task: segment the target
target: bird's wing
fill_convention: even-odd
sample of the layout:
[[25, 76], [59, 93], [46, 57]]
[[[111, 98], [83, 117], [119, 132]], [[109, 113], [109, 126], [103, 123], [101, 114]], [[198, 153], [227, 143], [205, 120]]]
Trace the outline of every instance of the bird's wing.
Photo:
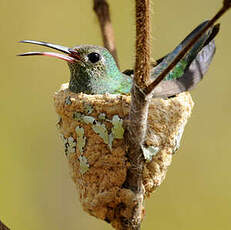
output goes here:
[[164, 80], [159, 83], [156, 87], [153, 92], [153, 97], [160, 97], [164, 98], [168, 97], [173, 96], [182, 92], [191, 90], [192, 89], [200, 82], [204, 75], [207, 71], [210, 64], [214, 55], [216, 49], [215, 47], [215, 43], [216, 42], [212, 41], [202, 49], [197, 55], [188, 67], [186, 68], [181, 76], [177, 78], [169, 80]]
[[[219, 31], [219, 24], [218, 24], [208, 30], [199, 40], [178, 63], [171, 72], [167, 75], [163, 81], [158, 84], [153, 93], [153, 97], [169, 97], [177, 94], [182, 92], [190, 90], [196, 86], [199, 81], [203, 78], [203, 76], [207, 71], [215, 52], [215, 44], [213, 40]], [[163, 58], [158, 61], [160, 63], [155, 67], [151, 70], [151, 77], [153, 81], [168, 65], [175, 57], [195, 36], [207, 23], [207, 21], [202, 23], [187, 36], [171, 53], [167, 55]]]

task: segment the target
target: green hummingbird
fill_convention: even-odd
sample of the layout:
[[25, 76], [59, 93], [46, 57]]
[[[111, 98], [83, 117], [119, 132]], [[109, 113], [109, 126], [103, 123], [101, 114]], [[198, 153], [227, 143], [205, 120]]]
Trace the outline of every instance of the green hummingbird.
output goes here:
[[[70, 48], [58, 45], [40, 41], [26, 40], [21, 41], [21, 43], [29, 43], [48, 47], [62, 52], [65, 54], [61, 54], [52, 52], [31, 52], [20, 54], [18, 56], [26, 56], [37, 55], [50, 56], [65, 60], [68, 64], [71, 73], [69, 85], [69, 90], [75, 93], [96, 94], [102, 94], [106, 93], [115, 94], [129, 94], [132, 86], [133, 70], [128, 70], [121, 72], [117, 66], [114, 59], [108, 50], [102, 47], [90, 45], [83, 45]], [[219, 23], [209, 29], [192, 47], [165, 78], [164, 80], [159, 83], [153, 92], [153, 97], [160, 97], [165, 98], [173, 96], [182, 92], [190, 90], [195, 87], [200, 80], [201, 80], [208, 69], [215, 52], [215, 47], [214, 38], [219, 31]], [[209, 21], [205, 21], [195, 28], [173, 51], [157, 61], [157, 65], [152, 68], [151, 73], [151, 79], [155, 80], [158, 76], [176, 56], [197, 34], [207, 23]]]

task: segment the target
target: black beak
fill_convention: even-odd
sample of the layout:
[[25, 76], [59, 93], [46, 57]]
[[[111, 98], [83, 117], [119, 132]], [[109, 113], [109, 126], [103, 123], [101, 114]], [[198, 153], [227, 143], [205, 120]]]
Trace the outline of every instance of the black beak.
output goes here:
[[70, 48], [55, 44], [39, 41], [27, 40], [25, 40], [21, 41], [18, 42], [22, 43], [27, 43], [44, 46], [47, 47], [60, 51], [68, 55], [69, 56], [61, 54], [52, 52], [29, 52], [17, 55], [20, 56], [28, 56], [39, 55], [55, 57], [69, 62], [73, 62], [81, 60], [77, 50], [75, 49], [70, 49]]

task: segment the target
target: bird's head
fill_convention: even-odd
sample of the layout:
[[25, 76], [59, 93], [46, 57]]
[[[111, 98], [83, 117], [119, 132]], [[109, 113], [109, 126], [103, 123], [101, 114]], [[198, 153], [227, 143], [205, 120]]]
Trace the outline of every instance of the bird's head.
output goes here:
[[88, 94], [92, 94], [113, 93], [116, 88], [120, 82], [121, 74], [116, 64], [114, 59], [108, 50], [102, 47], [90, 45], [83, 45], [70, 48], [45, 42], [36, 41], [28, 40], [24, 40], [20, 43], [29, 43], [44, 46], [63, 52], [64, 54], [57, 53], [51, 52], [30, 52], [21, 54], [18, 56], [24, 56], [39, 55], [55, 57], [63, 60], [67, 61], [71, 74], [69, 85], [69, 89], [73, 92], [78, 93], [82, 92]]

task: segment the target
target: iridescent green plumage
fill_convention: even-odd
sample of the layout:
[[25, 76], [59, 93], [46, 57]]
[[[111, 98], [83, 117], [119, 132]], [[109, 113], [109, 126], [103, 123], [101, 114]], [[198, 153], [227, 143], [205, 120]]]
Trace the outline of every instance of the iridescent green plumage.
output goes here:
[[[183, 75], [185, 70], [191, 63], [196, 57], [203, 47], [209, 43], [212, 40], [218, 31], [217, 32], [217, 27], [216, 25], [215, 34], [215, 35], [211, 36], [212, 32], [214, 31], [214, 27], [212, 28], [199, 39], [181, 60], [165, 78], [164, 80], [169, 80], [176, 79], [182, 76]], [[206, 26], [207, 22], [208, 21], [205, 21], [195, 28], [178, 46], [170, 53], [164, 57], [160, 64], [155, 68], [153, 70], [151, 74], [152, 78], [155, 79], [158, 74], [164, 70], [171, 61], [175, 58], [177, 54], [181, 52], [181, 51], [193, 38], [202, 28]]]
[[[109, 93], [114, 94], [116, 93], [129, 94], [132, 83], [132, 79], [128, 76], [121, 73], [118, 68], [113, 57], [111, 55], [105, 48], [96, 46], [86, 45], [76, 47], [72, 49], [77, 51], [80, 58], [81, 62], [69, 62], [68, 65], [69, 65], [71, 74], [69, 86], [70, 90], [76, 93], [83, 92], [89, 94], [98, 94]], [[92, 53], [96, 53], [100, 55], [100, 59], [94, 63], [91, 62], [88, 57]]]
[[[133, 71], [120, 72], [112, 56], [109, 51], [102, 47], [89, 45], [83, 45], [75, 47], [71, 49], [66, 47], [49, 43], [27, 40], [21, 42], [41, 45], [61, 51], [67, 55], [50, 52], [31, 52], [23, 54], [21, 56], [34, 55], [43, 55], [56, 57], [67, 61], [70, 69], [71, 74], [69, 88], [73, 93], [100, 94], [108, 93], [113, 94], [129, 94], [132, 86], [132, 75]], [[153, 97], [167, 97], [172, 96], [184, 91], [192, 89], [202, 78], [207, 70], [215, 51], [215, 47], [213, 39], [219, 31], [219, 26], [217, 25], [208, 30], [193, 46], [165, 78], [153, 91]], [[158, 77], [169, 64], [195, 36], [207, 23], [207, 22], [202, 23], [192, 32], [170, 53], [163, 58], [156, 62], [159, 64], [151, 70], [151, 79], [154, 80]]]

